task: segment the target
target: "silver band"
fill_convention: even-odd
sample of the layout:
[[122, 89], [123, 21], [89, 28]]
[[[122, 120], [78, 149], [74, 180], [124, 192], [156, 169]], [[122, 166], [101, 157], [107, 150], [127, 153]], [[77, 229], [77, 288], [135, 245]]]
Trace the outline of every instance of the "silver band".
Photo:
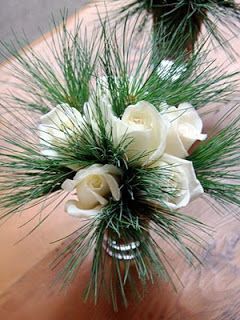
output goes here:
[[110, 256], [119, 260], [123, 260], [126, 261], [135, 259], [138, 250], [137, 250], [140, 245], [139, 241], [127, 243], [118, 243], [117, 241], [113, 240], [105, 235], [104, 238], [103, 243], [103, 247], [109, 256]]

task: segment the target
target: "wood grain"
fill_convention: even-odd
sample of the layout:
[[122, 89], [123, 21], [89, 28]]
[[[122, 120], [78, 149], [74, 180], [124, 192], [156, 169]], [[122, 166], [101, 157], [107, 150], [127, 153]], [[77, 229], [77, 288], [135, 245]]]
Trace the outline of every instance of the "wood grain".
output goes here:
[[[127, 309], [120, 307], [118, 313], [114, 313], [110, 304], [102, 296], [97, 307], [91, 302], [84, 303], [81, 296], [89, 275], [91, 257], [88, 258], [71, 287], [65, 292], [60, 292], [57, 287], [50, 287], [55, 274], [49, 267], [50, 264], [63, 244], [48, 245], [51, 241], [70, 233], [78, 227], [79, 221], [65, 214], [62, 207], [40, 228], [24, 241], [17, 245], [13, 245], [27, 230], [18, 228], [27, 218], [35, 213], [37, 209], [31, 210], [13, 218], [0, 228], [0, 252], [1, 256], [0, 267], [0, 319], [7, 320], [61, 320], [86, 319], [107, 320], [113, 319], [190, 320], [240, 320], [240, 222], [227, 215], [222, 217], [216, 214], [213, 208], [203, 198], [195, 201], [188, 207], [187, 212], [211, 226], [215, 227], [212, 237], [207, 239], [208, 243], [205, 250], [198, 251], [204, 265], [199, 265], [194, 268], [189, 267], [179, 255], [169, 250], [169, 256], [181, 281], [177, 283], [177, 292], [168, 284], [162, 282], [147, 287], [144, 297], [140, 303], [131, 299]], [[215, 111], [204, 116], [204, 130], [209, 131], [227, 108], [231, 108], [239, 98], [237, 94], [233, 101], [226, 106], [218, 106]], [[87, 5], [79, 14], [79, 17], [84, 17], [87, 25], [92, 29], [92, 21], [96, 19], [96, 9]], [[6, 63], [0, 70], [0, 79], [3, 83], [0, 87], [0, 94], [4, 93], [13, 79], [3, 71], [10, 65]], [[52, 42], [50, 33], [45, 36], [45, 40], [41, 38], [32, 45], [40, 53], [46, 51], [46, 41]], [[225, 59], [224, 53], [220, 49], [211, 54], [221, 62]], [[232, 70], [239, 69], [239, 58], [227, 69]], [[235, 48], [239, 49], [239, 39], [235, 39], [231, 42]], [[74, 25], [74, 19], [70, 18], [68, 24], [70, 28]]]

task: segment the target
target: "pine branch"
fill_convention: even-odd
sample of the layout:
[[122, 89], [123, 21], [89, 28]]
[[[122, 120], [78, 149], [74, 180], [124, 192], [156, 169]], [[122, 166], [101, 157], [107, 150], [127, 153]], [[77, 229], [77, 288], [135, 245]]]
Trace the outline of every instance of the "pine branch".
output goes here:
[[44, 57], [33, 49], [27, 39], [28, 38], [24, 38], [24, 49], [21, 49], [21, 54], [19, 54], [19, 50], [23, 45], [16, 35], [15, 38], [15, 43], [8, 44], [1, 41], [1, 54], [4, 55], [4, 50], [10, 55], [14, 57], [10, 71], [18, 82], [13, 85], [20, 89], [22, 97], [16, 96], [14, 91], [7, 98], [15, 102], [16, 106], [20, 104], [25, 108], [44, 113], [48, 112], [51, 108], [59, 104], [65, 103], [81, 111], [85, 102], [89, 100], [90, 80], [94, 72], [96, 61], [96, 54], [98, 45], [97, 34], [92, 33], [92, 38], [86, 36], [86, 30], [84, 31], [81, 22], [77, 20], [73, 31], [69, 31], [66, 26], [67, 20], [67, 15], [63, 12], [61, 26], [58, 28], [53, 17], [53, 27], [55, 27], [56, 33], [52, 35], [52, 43], [48, 44], [47, 39], [48, 49], [48, 58]]
[[201, 143], [198, 147], [188, 158], [188, 160], [192, 161], [198, 178], [207, 194], [220, 204], [225, 206], [234, 205], [239, 207], [240, 203], [240, 175], [239, 171], [240, 155], [240, 140], [239, 117], [238, 117], [226, 127], [211, 137], [206, 141]]
[[[172, 58], [176, 58], [179, 53], [192, 51], [193, 50], [203, 25], [205, 26], [209, 36], [217, 41], [218, 44], [224, 47], [230, 47], [231, 50], [234, 51], [224, 33], [221, 29], [223, 25], [233, 36], [236, 36], [239, 27], [240, 13], [240, 8], [236, 1], [212, 0], [203, 1], [199, 0], [182, 1], [182, 0], [140, 0], [127, 3], [123, 1], [118, 1], [122, 7], [112, 14], [118, 21], [122, 21], [127, 16], [140, 16], [139, 30], [143, 30], [149, 20], [153, 20], [153, 34], [156, 40], [159, 35], [164, 36], [167, 42], [171, 43], [176, 51], [172, 51]], [[174, 46], [177, 40], [179, 46]]]
[[[122, 36], [118, 34], [118, 25], [111, 28], [108, 22], [102, 23], [103, 33], [102, 39], [104, 48], [101, 63], [105, 78], [103, 85], [103, 91], [110, 95], [110, 101], [113, 109], [117, 116], [121, 116], [128, 105], [136, 103], [142, 100], [148, 101], [160, 109], [166, 103], [170, 105], [177, 105], [187, 101], [193, 104], [194, 107], [199, 108], [213, 101], [220, 101], [226, 99], [238, 86], [236, 78], [239, 72], [227, 73], [224, 67], [217, 66], [214, 61], [208, 61], [207, 56], [209, 52], [204, 52], [203, 47], [199, 48], [186, 62], [186, 54], [181, 54], [176, 58], [170, 70], [166, 71], [160, 64], [172, 53], [172, 45], [166, 44], [163, 38], [156, 46], [162, 48], [157, 54], [148, 36], [140, 38], [133, 36], [136, 32], [137, 18], [134, 22], [134, 27], [132, 27], [132, 23], [127, 17], [124, 23]], [[177, 45], [182, 40], [178, 40], [175, 45]]]

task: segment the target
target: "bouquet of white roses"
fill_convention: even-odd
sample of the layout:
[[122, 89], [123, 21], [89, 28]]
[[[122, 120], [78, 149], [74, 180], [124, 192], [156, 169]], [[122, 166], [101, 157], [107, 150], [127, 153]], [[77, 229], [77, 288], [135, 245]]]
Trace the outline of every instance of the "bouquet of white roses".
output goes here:
[[[187, 60], [182, 56], [170, 63], [163, 59], [168, 58], [167, 47], [163, 47], [162, 56], [152, 57], [151, 45], [143, 39], [142, 44], [135, 43], [126, 20], [123, 36], [117, 37], [117, 27], [113, 33], [103, 24], [99, 42], [98, 36], [91, 41], [80, 36], [81, 25], [77, 25], [75, 32], [67, 30], [64, 19], [62, 28], [58, 32], [58, 46], [53, 45], [52, 52], [57, 67], [31, 50], [22, 55], [15, 55], [13, 71], [18, 79], [22, 79], [21, 87], [22, 93], [28, 93], [27, 97], [12, 95], [8, 99], [8, 104], [1, 107], [5, 112], [1, 120], [0, 181], [2, 218], [42, 203], [42, 209], [47, 210], [49, 202], [65, 203], [65, 211], [72, 216], [80, 218], [83, 222], [63, 251], [56, 259], [55, 264], [63, 263], [67, 259], [59, 275], [64, 279], [64, 284], [69, 283], [89, 253], [94, 249], [91, 276], [86, 296], [92, 291], [96, 302], [102, 287], [108, 286], [110, 294], [116, 306], [117, 286], [121, 288], [121, 295], [126, 305], [126, 285], [130, 282], [135, 289], [136, 271], [143, 284], [157, 275], [171, 281], [166, 265], [167, 259], [162, 241], [173, 244], [190, 262], [196, 257], [190, 244], [199, 244], [199, 237], [194, 230], [205, 232], [206, 226], [195, 218], [178, 211], [195, 199], [205, 195], [225, 206], [232, 205], [239, 206], [239, 175], [237, 169], [239, 154], [240, 133], [237, 118], [223, 129], [208, 137], [204, 131], [199, 109], [208, 103], [221, 100], [233, 92], [234, 74], [227, 74], [207, 63], [199, 51]], [[47, 213], [37, 226], [47, 219]], [[111, 264], [107, 263], [107, 256], [111, 256]], [[160, 242], [156, 241], [154, 234], [161, 238]]]
[[[159, 111], [153, 105], [146, 101], [141, 101], [133, 105], [127, 106], [121, 118], [114, 114], [110, 103], [103, 96], [98, 111], [97, 106], [86, 102], [83, 114], [68, 105], [59, 105], [42, 117], [39, 127], [39, 134], [42, 154], [53, 159], [57, 159], [65, 155], [64, 146], [70, 144], [72, 140], [78, 138], [81, 133], [85, 135], [85, 129], [90, 126], [96, 139], [102, 133], [98, 123], [100, 117], [105, 126], [104, 130], [107, 137], [111, 137], [112, 147], [120, 150], [124, 140], [123, 159], [127, 162], [132, 162], [141, 169], [152, 172], [157, 171], [166, 175], [164, 184], [159, 186], [159, 197], [153, 199], [153, 203], [160, 204], [169, 209], [178, 209], [185, 206], [192, 200], [201, 195], [204, 191], [196, 176], [192, 162], [185, 159], [191, 146], [197, 141], [202, 141], [206, 139], [206, 134], [202, 134], [202, 121], [193, 106], [188, 103], [181, 104], [177, 107], [164, 106], [163, 111]], [[66, 201], [66, 211], [71, 215], [79, 217], [89, 217], [99, 214], [110, 201], [120, 202], [122, 196], [121, 191], [124, 187], [122, 179], [124, 173], [120, 166], [114, 165], [110, 158], [110, 162], [94, 163], [89, 166], [78, 165], [76, 160], [67, 167], [77, 172], [72, 179], [66, 179], [61, 186], [63, 190], [70, 192], [75, 191], [75, 199]]]

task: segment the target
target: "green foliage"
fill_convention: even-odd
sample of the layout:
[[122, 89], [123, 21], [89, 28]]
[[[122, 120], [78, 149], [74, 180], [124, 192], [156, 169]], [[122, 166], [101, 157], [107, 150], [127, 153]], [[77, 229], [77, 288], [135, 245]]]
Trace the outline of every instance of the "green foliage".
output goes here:
[[0, 187], [1, 196], [0, 203], [1, 212], [0, 219], [19, 212], [23, 210], [38, 204], [43, 203], [52, 195], [57, 196], [63, 182], [67, 178], [71, 178], [73, 175], [73, 171], [61, 164], [61, 161], [50, 159], [42, 155], [36, 147], [31, 143], [22, 141], [17, 136], [4, 139], [4, 145], [0, 145], [0, 168], [1, 166], [0, 179], [1, 182]]
[[219, 101], [225, 98], [234, 91], [237, 87], [236, 77], [239, 72], [227, 73], [224, 67], [217, 66], [213, 61], [209, 61], [207, 57], [208, 52], [204, 52], [202, 47], [193, 54], [186, 61], [186, 54], [181, 54], [176, 58], [170, 70], [166, 70], [161, 64], [171, 53], [173, 48], [163, 41], [154, 44], [162, 49], [156, 53], [148, 36], [140, 39], [134, 37], [136, 25], [138, 24], [137, 19], [134, 22], [134, 26], [132, 26], [132, 22], [126, 19], [123, 26], [122, 34], [118, 34], [118, 25], [112, 28], [106, 23], [102, 25], [103, 29], [103, 51], [101, 62], [105, 78], [103, 82], [103, 90], [109, 94], [112, 107], [117, 116], [121, 116], [126, 108], [129, 104], [134, 104], [142, 100], [146, 100], [161, 110], [165, 103], [172, 105], [177, 105], [187, 101], [193, 104], [194, 107], [199, 108], [212, 101]]
[[[223, 129], [219, 131], [216, 135], [211, 136], [207, 141], [201, 143], [193, 153], [188, 158], [188, 160], [192, 161], [198, 178], [207, 194], [221, 205], [227, 206], [232, 205], [239, 207], [240, 203], [240, 185], [239, 181], [240, 177], [239, 171], [240, 155], [240, 139], [239, 116], [236, 119]], [[228, 117], [229, 113], [225, 116]]]
[[[45, 113], [58, 104], [65, 103], [81, 111], [85, 102], [89, 100], [90, 80], [93, 74], [96, 62], [96, 55], [93, 53], [97, 51], [97, 34], [92, 33], [92, 38], [86, 36], [86, 32], [82, 26], [81, 22], [77, 21], [73, 30], [71, 31], [66, 28], [66, 23], [67, 15], [62, 14], [62, 26], [58, 28], [53, 17], [53, 26], [57, 32], [53, 35], [50, 42], [47, 38], [46, 43], [48, 46], [48, 57], [44, 57], [41, 53], [35, 51], [25, 37], [22, 43], [16, 36], [15, 41], [9, 44], [1, 42], [2, 48], [1, 52], [3, 56], [5, 51], [16, 59], [12, 63], [11, 70], [14, 77], [18, 81], [15, 85], [20, 91], [21, 96], [16, 96], [14, 92], [10, 95], [10, 99], [18, 106], [40, 112]], [[17, 53], [22, 46], [24, 42], [25, 48], [21, 49], [21, 54]]]
[[[163, 104], [176, 105], [188, 101], [198, 108], [212, 101], [218, 101], [226, 97], [236, 89], [235, 77], [239, 72], [227, 73], [225, 69], [208, 60], [207, 54], [202, 47], [193, 54], [187, 58], [185, 53], [179, 54], [170, 70], [166, 71], [160, 64], [174, 52], [173, 43], [166, 42], [164, 37], [158, 39], [153, 45], [147, 34], [139, 39], [136, 35], [136, 31], [139, 20], [130, 21], [127, 17], [124, 21], [123, 28], [119, 31], [118, 23], [111, 28], [109, 21], [101, 21], [101, 27], [97, 35], [93, 34], [91, 38], [83, 31], [81, 22], [76, 21], [74, 30], [69, 31], [66, 26], [66, 17], [62, 16], [62, 23], [57, 32], [48, 43], [49, 58], [44, 57], [28, 45], [19, 55], [17, 51], [18, 47], [13, 44], [9, 45], [2, 43], [3, 47], [11, 53], [15, 58], [12, 63], [11, 71], [18, 83], [14, 84], [11, 94], [5, 98], [6, 102], [11, 104], [18, 108], [28, 109], [42, 113], [46, 113], [58, 104], [66, 103], [82, 112], [84, 103], [89, 100], [90, 89], [92, 96], [96, 95], [95, 80], [102, 83], [101, 87], [110, 94], [110, 101], [116, 114], [121, 116], [127, 106], [142, 100], [146, 100], [161, 109]], [[17, 96], [15, 92], [15, 86], [19, 89]], [[20, 41], [16, 38], [17, 45], [21, 46]], [[182, 40], [176, 41], [177, 47]], [[102, 81], [102, 77], [107, 79]]]
[[143, 30], [150, 18], [153, 20], [153, 33], [156, 40], [160, 35], [165, 37], [165, 40], [173, 45], [174, 50], [172, 57], [176, 57], [180, 53], [192, 49], [202, 28], [201, 29], [202, 22], [211, 37], [216, 40], [218, 44], [225, 47], [228, 46], [234, 50], [229, 43], [226, 34], [222, 29], [223, 26], [231, 35], [236, 36], [239, 26], [240, 8], [236, 1], [214, 0], [208, 0], [204, 1], [198, 0], [148, 0], [139, 0], [128, 3], [121, 1], [117, 1], [122, 4], [117, 13], [113, 12], [114, 17], [121, 21], [126, 16], [131, 16], [136, 15], [140, 16], [139, 29]]

